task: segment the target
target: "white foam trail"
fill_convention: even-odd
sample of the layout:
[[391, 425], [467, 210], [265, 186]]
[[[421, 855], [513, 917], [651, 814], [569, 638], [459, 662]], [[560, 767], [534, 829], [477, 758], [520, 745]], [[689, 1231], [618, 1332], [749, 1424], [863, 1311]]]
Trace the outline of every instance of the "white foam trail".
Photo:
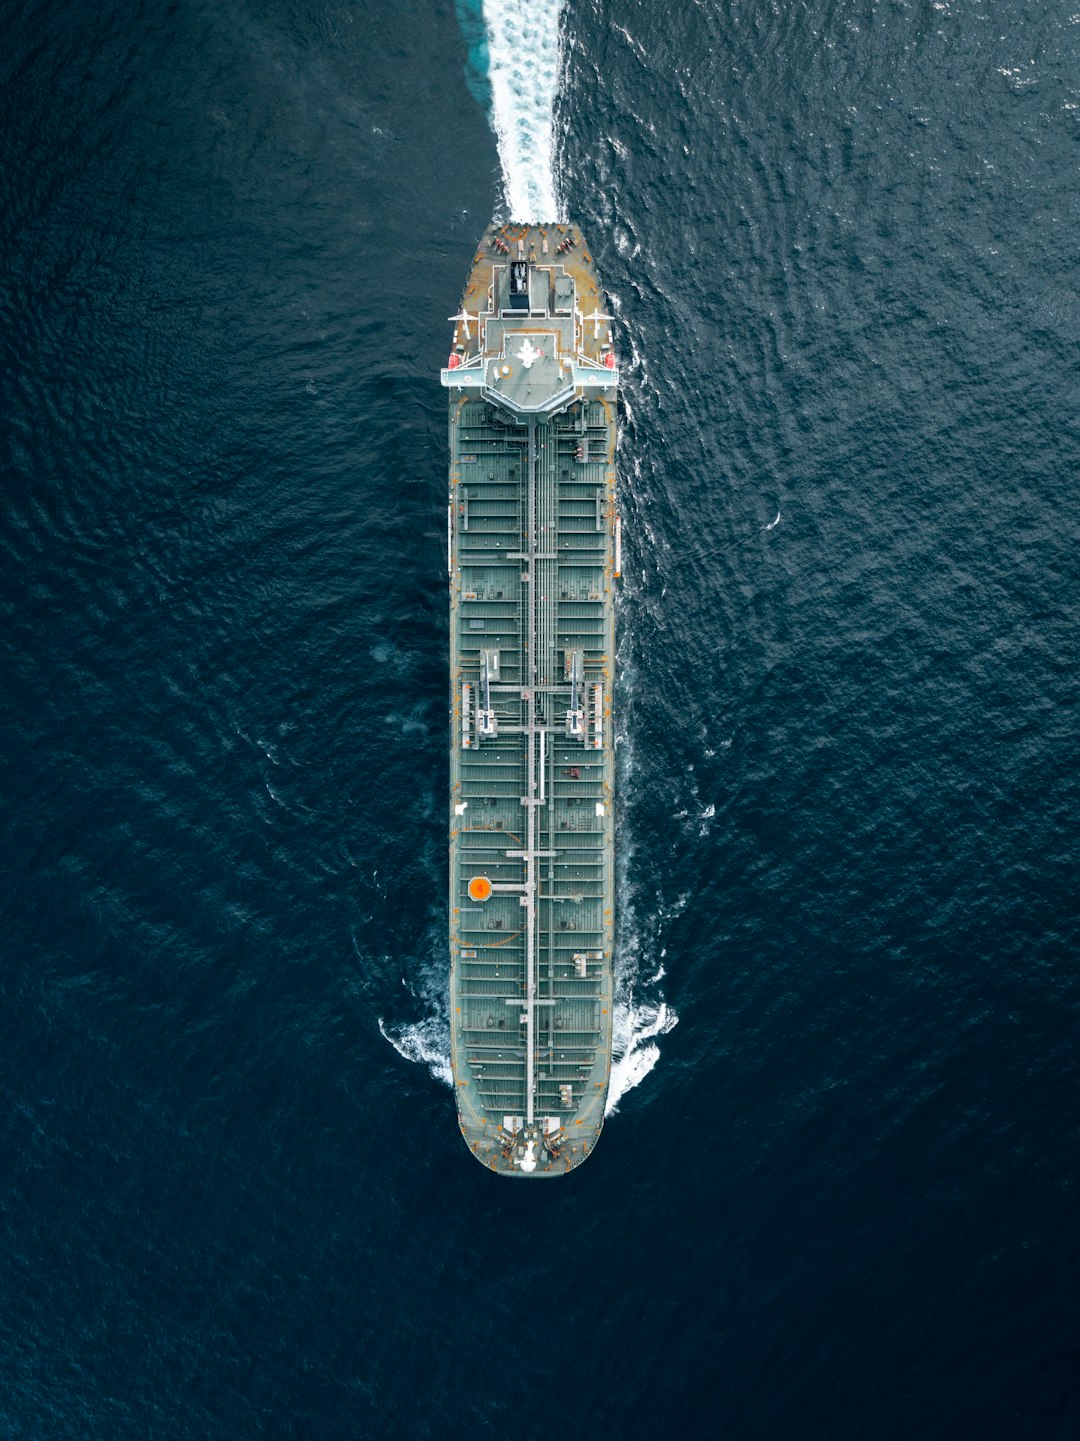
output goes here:
[[422, 1021], [390, 1027], [379, 1016], [378, 1024], [381, 1034], [405, 1060], [427, 1066], [435, 1079], [449, 1086], [453, 1085], [450, 1056], [448, 1019], [441, 1015], [428, 1015]]
[[[656, 1038], [670, 1032], [678, 1023], [678, 1016], [664, 999], [659, 986], [665, 975], [664, 950], [659, 932], [664, 916], [662, 912], [648, 917], [640, 925], [630, 883], [635, 843], [625, 828], [616, 834], [616, 897], [620, 919], [617, 929], [611, 1072], [604, 1115], [618, 1111], [621, 1099], [647, 1077], [661, 1057]], [[617, 712], [615, 742], [617, 749], [616, 783], [628, 790], [637, 767], [633, 730], [628, 712], [632, 709], [636, 675], [632, 662], [624, 667], [624, 704]], [[632, 462], [636, 477], [640, 479], [640, 461]]]
[[618, 1109], [618, 1103], [627, 1092], [637, 1086], [653, 1069], [660, 1057], [660, 1049], [653, 1038], [670, 1032], [678, 1022], [678, 1017], [664, 1002], [635, 1004], [632, 997], [616, 1004], [613, 1019], [613, 1056], [609, 1088], [604, 1115], [610, 1115]]
[[492, 98], [492, 122], [496, 133], [509, 218], [522, 223], [554, 221], [563, 218], [556, 192], [554, 173], [554, 105], [561, 69], [560, 24], [562, 0], [484, 0], [483, 9], [489, 50], [488, 75]]

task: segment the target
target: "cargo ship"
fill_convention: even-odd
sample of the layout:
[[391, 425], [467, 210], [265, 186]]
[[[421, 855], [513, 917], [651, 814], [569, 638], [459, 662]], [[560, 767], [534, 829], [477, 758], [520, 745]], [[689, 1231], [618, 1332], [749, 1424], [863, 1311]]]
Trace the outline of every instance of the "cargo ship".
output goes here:
[[450, 601], [451, 785], [449, 816], [449, 919], [451, 1059], [459, 1125], [467, 1146], [486, 1167], [501, 1175], [536, 1177], [566, 1174], [591, 1154], [603, 1125], [612, 1051], [614, 910], [612, 697], [614, 650], [613, 586], [621, 567], [621, 524], [616, 511], [615, 455], [618, 373], [610, 322], [593, 260], [578, 225], [492, 224], [482, 238], [467, 281], [441, 383], [449, 392], [448, 568]]

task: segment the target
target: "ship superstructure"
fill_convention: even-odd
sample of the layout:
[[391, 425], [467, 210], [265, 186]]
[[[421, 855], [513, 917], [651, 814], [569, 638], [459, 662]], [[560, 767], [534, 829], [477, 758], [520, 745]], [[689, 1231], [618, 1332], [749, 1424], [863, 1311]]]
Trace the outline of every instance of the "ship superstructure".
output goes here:
[[479, 1160], [500, 1174], [561, 1175], [588, 1156], [602, 1127], [611, 1066], [614, 910], [612, 689], [614, 649], [613, 582], [619, 571], [621, 535], [615, 508], [616, 366], [610, 325], [594, 266], [577, 225], [491, 225], [478, 248], [455, 323], [452, 351], [440, 379], [450, 392], [448, 528], [452, 723], [450, 833], [450, 988], [452, 1065], [461, 1133]]

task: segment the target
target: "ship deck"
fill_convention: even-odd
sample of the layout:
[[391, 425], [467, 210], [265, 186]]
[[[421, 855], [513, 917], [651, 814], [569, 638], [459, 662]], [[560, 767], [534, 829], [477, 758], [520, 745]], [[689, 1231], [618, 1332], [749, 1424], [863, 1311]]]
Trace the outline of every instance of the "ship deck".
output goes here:
[[[561, 1174], [586, 1158], [602, 1126], [611, 1060], [613, 928], [613, 765], [611, 715], [615, 549], [615, 372], [607, 326], [599, 323], [600, 289], [575, 227], [489, 230], [466, 289], [466, 300], [486, 283], [489, 307], [475, 309], [465, 338], [462, 307], [455, 344], [459, 362], [442, 373], [450, 393], [450, 578], [453, 733], [450, 856], [452, 1059], [460, 1123], [469, 1147], [491, 1169], [511, 1174]], [[507, 306], [510, 260], [529, 256], [527, 306]], [[560, 262], [539, 263], [547, 233], [570, 237], [576, 273]]]

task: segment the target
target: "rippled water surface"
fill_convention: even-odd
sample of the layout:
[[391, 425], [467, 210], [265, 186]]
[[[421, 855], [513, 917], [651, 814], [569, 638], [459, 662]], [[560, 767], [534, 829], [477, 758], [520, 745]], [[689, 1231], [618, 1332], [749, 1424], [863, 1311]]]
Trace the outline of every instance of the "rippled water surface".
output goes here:
[[450, 3], [27, 3], [0, 3], [0, 358], [0, 700], [3, 965], [0, 969], [0, 1432], [22, 1441], [413, 1437], [1071, 1438], [1080, 1432], [1077, 1278], [1077, 669], [1080, 17], [1062, 3], [565, 3], [556, 137], [558, 193], [588, 234], [614, 305], [626, 393], [620, 466], [626, 578], [620, 600], [620, 960], [657, 1032], [658, 1064], [621, 1101], [589, 1166], [551, 1188], [494, 1181], [460, 1145], [449, 1088], [382, 1038], [408, 1036], [438, 1067], [445, 928], [445, 398], [436, 381], [474, 243], [503, 194], [495, 136], [475, 98], [477, 53]]

